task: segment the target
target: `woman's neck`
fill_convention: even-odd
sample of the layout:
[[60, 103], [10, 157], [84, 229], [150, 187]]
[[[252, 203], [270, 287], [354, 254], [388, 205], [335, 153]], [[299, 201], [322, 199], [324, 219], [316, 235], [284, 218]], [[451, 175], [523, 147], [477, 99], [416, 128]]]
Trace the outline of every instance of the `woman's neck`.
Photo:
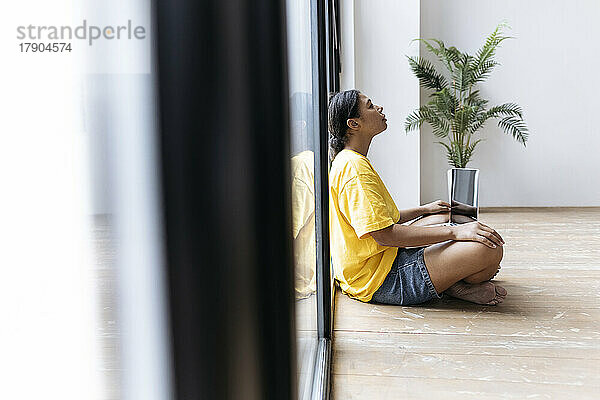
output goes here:
[[361, 154], [366, 157], [371, 143], [372, 137], [362, 137], [356, 134], [349, 137], [347, 145], [346, 143], [345, 149], [349, 149]]

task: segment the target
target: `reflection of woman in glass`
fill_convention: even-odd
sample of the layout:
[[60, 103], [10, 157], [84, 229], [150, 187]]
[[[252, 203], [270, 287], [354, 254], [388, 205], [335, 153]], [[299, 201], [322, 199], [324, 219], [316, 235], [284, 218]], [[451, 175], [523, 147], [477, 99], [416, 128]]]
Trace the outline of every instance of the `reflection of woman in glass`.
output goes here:
[[[505, 289], [489, 281], [498, 271], [503, 254], [503, 239], [495, 230], [477, 221], [455, 226], [429, 226], [448, 219], [448, 204], [439, 200], [423, 206], [399, 211], [384, 184], [366, 156], [373, 137], [387, 129], [387, 122], [382, 107], [374, 104], [368, 97], [356, 90], [350, 90], [332, 95], [329, 102], [329, 116], [330, 146], [333, 159], [330, 172], [330, 195], [331, 253], [335, 276], [344, 292], [357, 300], [393, 304], [419, 304], [438, 297], [443, 293], [475, 303], [494, 305], [502, 302], [507, 293]], [[426, 216], [408, 225], [403, 224], [423, 215]]]
[[315, 271], [316, 256], [314, 198], [314, 155], [312, 151], [306, 150], [293, 157], [291, 162], [292, 174], [292, 217], [294, 261], [295, 267], [295, 290], [297, 298], [304, 298], [315, 292], [316, 288]]
[[312, 120], [312, 98], [309, 93], [295, 92], [291, 98], [291, 123], [292, 127], [291, 144], [293, 156], [291, 160], [292, 192], [292, 214], [293, 242], [295, 273], [295, 288], [296, 298], [305, 298], [314, 293], [316, 289], [315, 269], [316, 259], [315, 226], [314, 175], [314, 154], [311, 150], [313, 141]]

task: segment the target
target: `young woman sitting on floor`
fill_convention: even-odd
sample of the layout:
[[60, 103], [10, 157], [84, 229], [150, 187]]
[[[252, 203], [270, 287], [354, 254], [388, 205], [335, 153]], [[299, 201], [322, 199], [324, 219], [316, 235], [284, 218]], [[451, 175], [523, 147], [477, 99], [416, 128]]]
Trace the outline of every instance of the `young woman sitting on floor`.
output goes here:
[[[478, 221], [452, 226], [427, 226], [448, 221], [449, 205], [440, 200], [423, 206], [399, 211], [384, 184], [367, 157], [372, 138], [388, 128], [382, 106], [375, 105], [368, 97], [356, 90], [349, 90], [332, 95], [329, 102], [328, 122], [331, 139], [330, 144], [333, 159], [330, 172], [330, 199], [331, 253], [335, 277], [339, 282], [343, 292], [361, 301], [403, 305], [417, 304], [441, 297], [442, 293], [478, 304], [493, 305], [501, 303], [507, 294], [506, 290], [489, 280], [497, 273], [503, 254], [504, 240], [494, 229]], [[423, 216], [409, 225], [403, 224]]]

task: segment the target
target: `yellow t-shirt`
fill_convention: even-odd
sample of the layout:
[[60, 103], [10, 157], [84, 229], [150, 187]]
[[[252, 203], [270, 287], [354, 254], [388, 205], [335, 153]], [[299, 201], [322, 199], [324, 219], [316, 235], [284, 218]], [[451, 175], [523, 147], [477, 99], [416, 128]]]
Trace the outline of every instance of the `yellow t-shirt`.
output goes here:
[[310, 151], [304, 151], [291, 158], [292, 184], [292, 202], [293, 242], [295, 273], [295, 286], [296, 298], [305, 298], [316, 292], [316, 273], [315, 211], [314, 180], [314, 153]]
[[383, 182], [367, 158], [359, 153], [346, 149], [338, 153], [333, 162], [329, 173], [330, 189], [330, 246], [335, 278], [339, 281], [342, 291], [352, 297], [365, 302], [369, 301], [385, 279], [397, 254], [398, 248], [379, 245], [368, 233], [385, 228], [400, 220], [400, 213]]

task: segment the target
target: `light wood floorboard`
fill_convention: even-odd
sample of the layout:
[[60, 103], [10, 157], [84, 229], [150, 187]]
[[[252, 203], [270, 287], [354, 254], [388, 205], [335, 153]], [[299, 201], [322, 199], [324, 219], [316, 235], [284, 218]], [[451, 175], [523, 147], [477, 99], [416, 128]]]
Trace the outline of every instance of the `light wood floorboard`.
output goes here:
[[332, 398], [337, 399], [431, 399], [439, 395], [446, 399], [600, 399], [600, 207], [578, 208], [565, 208], [490, 208], [482, 210], [480, 220], [496, 229], [506, 241], [502, 270], [495, 281], [505, 287], [509, 293], [505, 302], [498, 306], [481, 306], [445, 297], [441, 300], [414, 307], [405, 307], [363, 303], [351, 299], [337, 291], [334, 327], [332, 381]]

